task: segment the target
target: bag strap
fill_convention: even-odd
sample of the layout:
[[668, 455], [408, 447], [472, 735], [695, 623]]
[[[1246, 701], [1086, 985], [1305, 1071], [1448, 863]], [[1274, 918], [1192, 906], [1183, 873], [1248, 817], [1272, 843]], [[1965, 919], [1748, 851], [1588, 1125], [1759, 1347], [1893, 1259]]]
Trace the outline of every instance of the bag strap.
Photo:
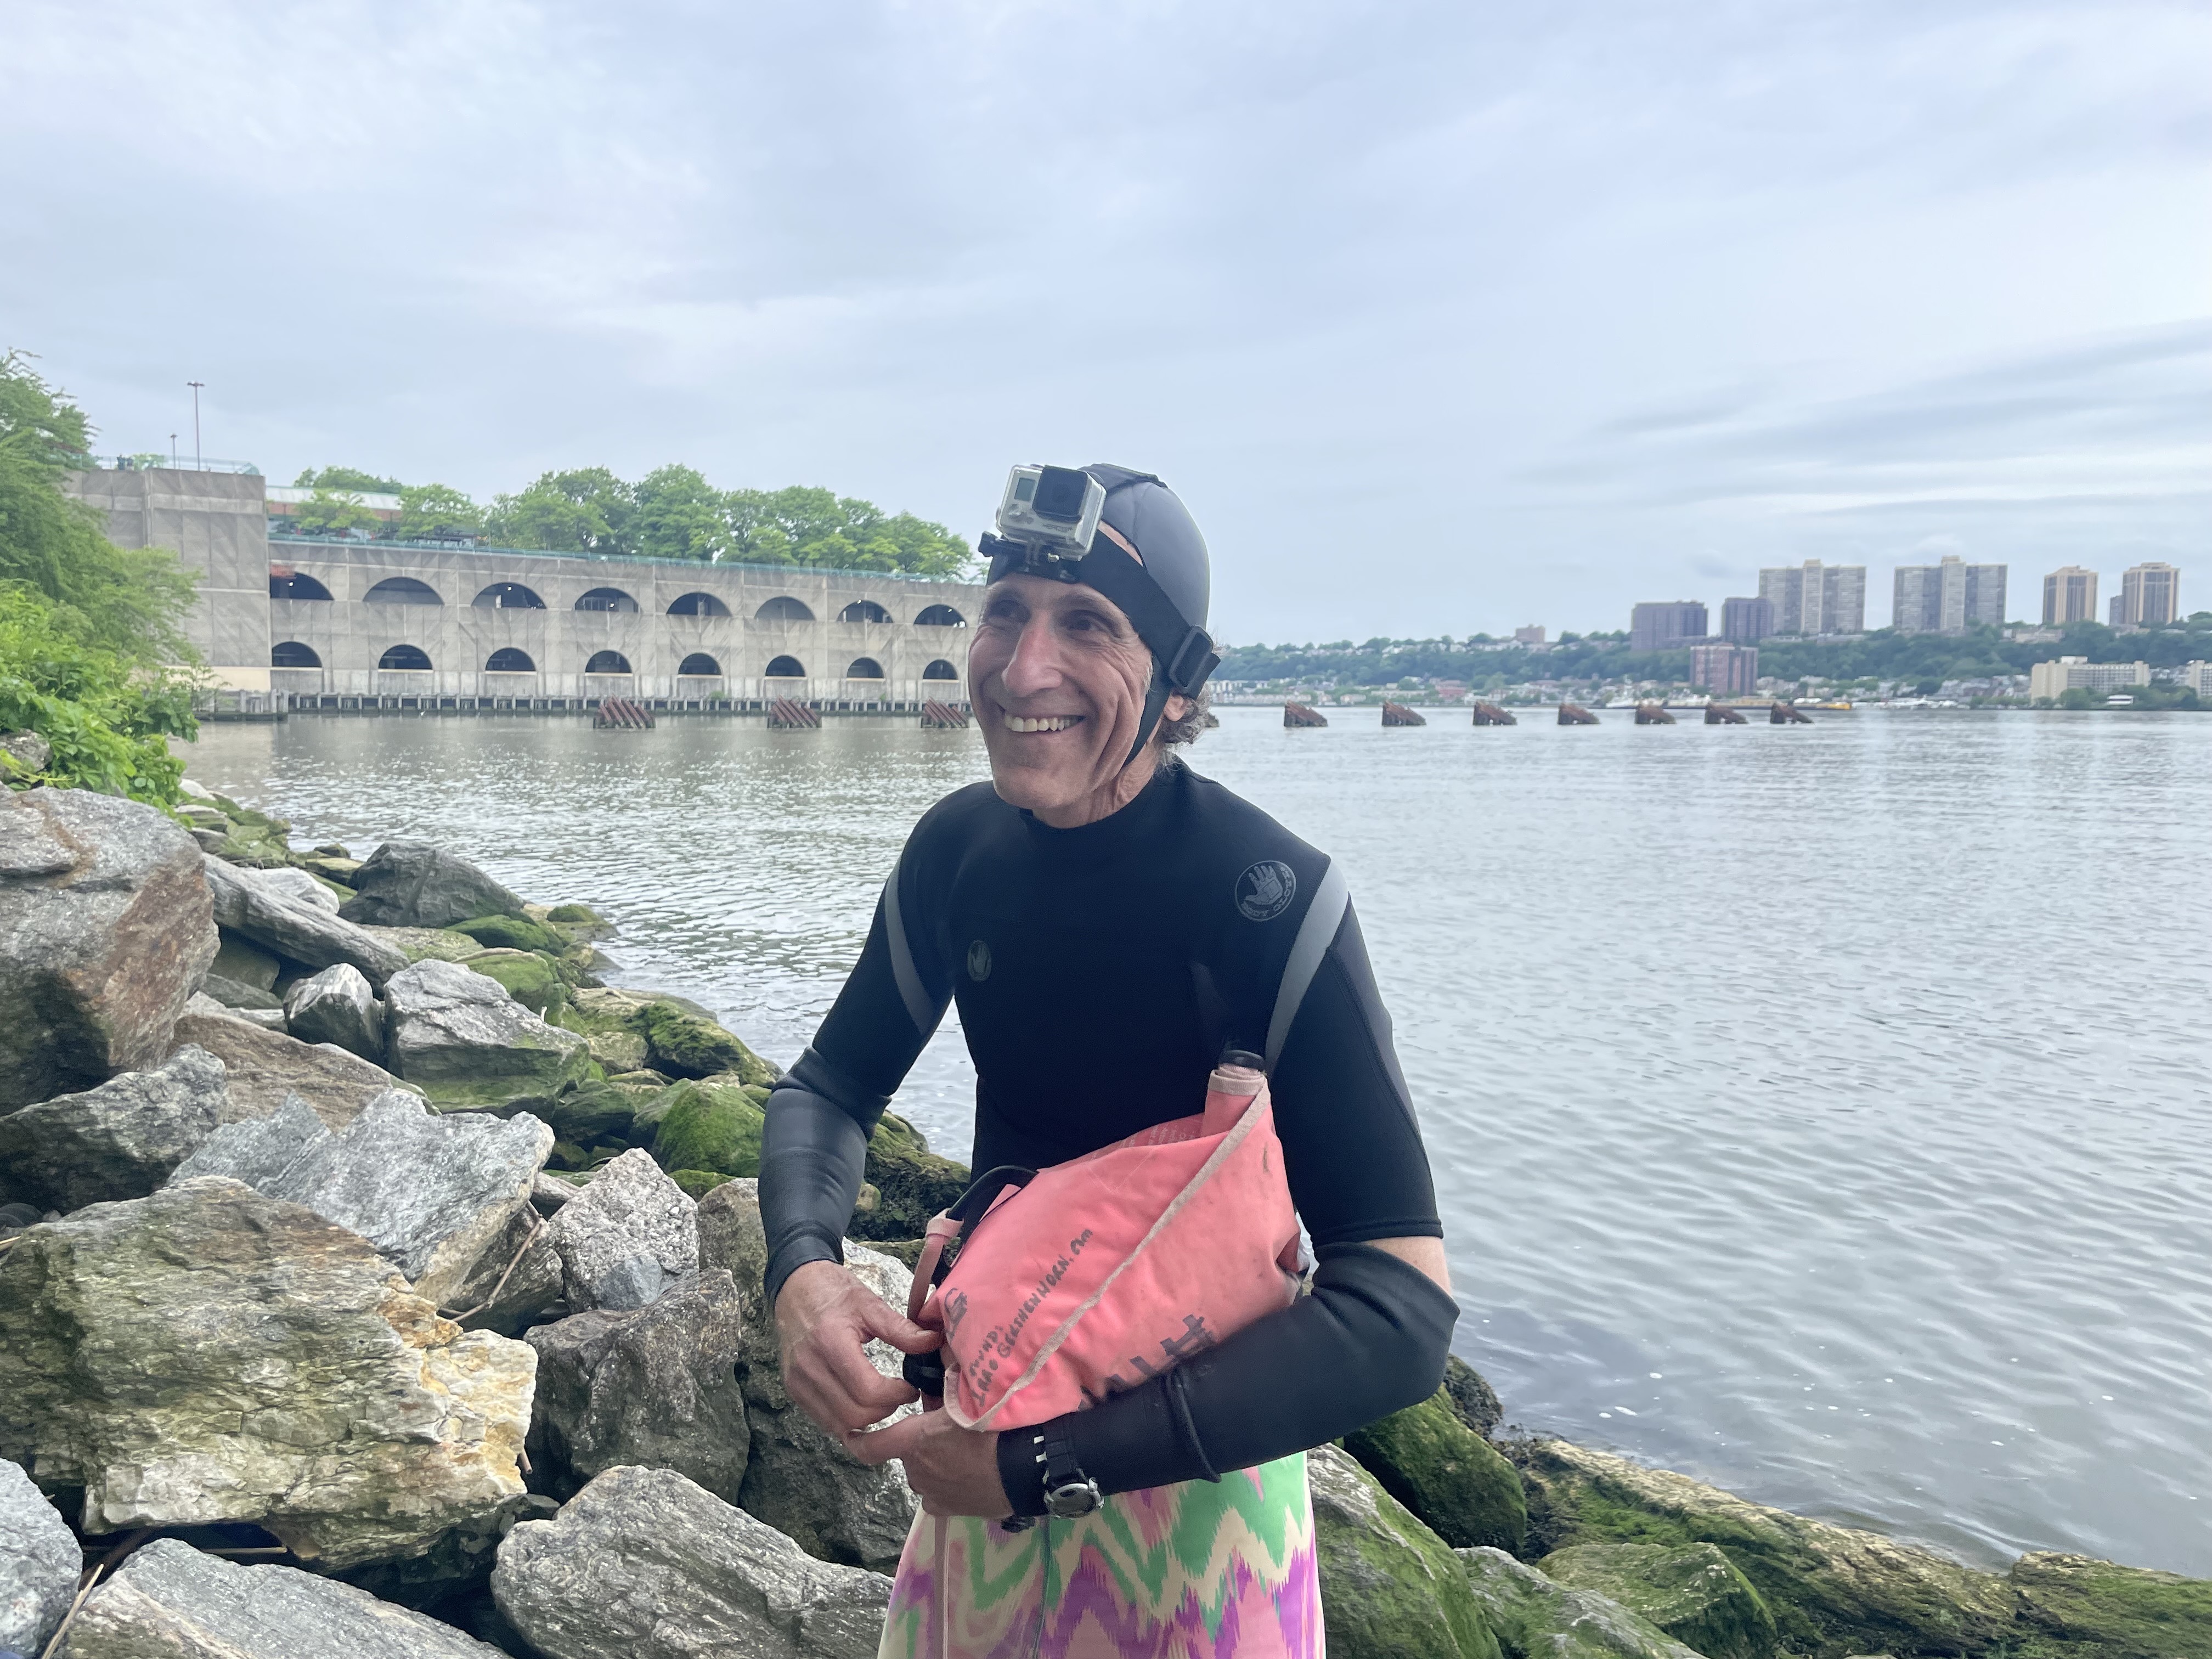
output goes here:
[[1272, 1074], [1313, 977], [1340, 927], [1349, 902], [1348, 886], [1335, 860], [1331, 859], [1309, 906], [1285, 963], [1267, 1036], [1263, 1056], [1265, 1070]]

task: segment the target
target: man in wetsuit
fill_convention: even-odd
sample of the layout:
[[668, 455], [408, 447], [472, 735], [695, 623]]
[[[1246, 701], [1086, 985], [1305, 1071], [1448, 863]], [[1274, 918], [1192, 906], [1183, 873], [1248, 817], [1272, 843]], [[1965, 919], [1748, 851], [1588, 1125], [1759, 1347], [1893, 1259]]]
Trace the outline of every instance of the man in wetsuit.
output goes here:
[[[1100, 1505], [1265, 1469], [1429, 1395], [1439, 1384], [1455, 1318], [1427, 1162], [1356, 920], [1331, 860], [1172, 755], [1202, 718], [1195, 694], [1215, 662], [1204, 632], [1209, 581], [1204, 543], [1179, 497], [1149, 476], [1094, 465], [1106, 498], [1087, 552], [1072, 557], [990, 537], [991, 580], [970, 650], [968, 683], [993, 775], [933, 806], [911, 834], [879, 902], [862, 956], [815, 1039], [769, 1100], [760, 1191], [787, 1387], [804, 1408], [866, 1462], [897, 1458], [931, 1516], [1079, 1517]], [[1037, 1428], [977, 1433], [933, 1411], [869, 1431], [915, 1391], [875, 1371], [861, 1351], [871, 1337], [923, 1353], [939, 1340], [876, 1297], [841, 1266], [840, 1241], [860, 1188], [867, 1135], [953, 999], [978, 1073], [973, 1167], [1054, 1165], [1201, 1108], [1208, 1073], [1228, 1048], [1265, 1059], [1291, 1191], [1317, 1257], [1310, 1294], [1130, 1392]]]

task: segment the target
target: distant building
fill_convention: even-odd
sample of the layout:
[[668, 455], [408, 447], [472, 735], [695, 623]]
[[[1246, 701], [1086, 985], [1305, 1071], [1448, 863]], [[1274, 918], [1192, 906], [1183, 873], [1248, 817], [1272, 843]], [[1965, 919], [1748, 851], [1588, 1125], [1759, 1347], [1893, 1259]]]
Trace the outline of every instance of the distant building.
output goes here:
[[1705, 638], [1708, 632], [1707, 606], [1698, 601], [1641, 603], [1634, 605], [1632, 615], [1632, 649], [1641, 652], [1657, 651], [1680, 645], [1686, 640]]
[[2192, 660], [2180, 670], [2180, 683], [2201, 699], [2212, 699], [2212, 662]]
[[1800, 566], [1761, 569], [1759, 596], [1773, 605], [1775, 633], [1786, 635], [1854, 635], [1865, 632], [1865, 567], [1824, 566], [1820, 560], [1807, 560]]
[[2030, 696], [2033, 700], [2056, 700], [2069, 690], [2081, 689], [2095, 692], [2113, 692], [2150, 683], [2150, 669], [2147, 662], [2092, 664], [2084, 657], [2070, 656], [2033, 665], [2030, 678]]
[[1692, 686], [1722, 696], [1749, 695], [1756, 690], [1759, 653], [1755, 647], [1727, 643], [1704, 643], [1690, 647], [1690, 679]]
[[1959, 635], [1978, 624], [2001, 626], [2004, 619], [2008, 567], [2002, 564], [1968, 564], [1956, 556], [1945, 556], [1936, 566], [1899, 566], [1895, 572], [1893, 624], [1899, 632]]
[[2045, 577], [2042, 621], [2046, 627], [2060, 627], [2077, 622], [2095, 622], [2099, 573], [2076, 566], [2068, 566]]
[[1516, 643], [1526, 645], [1540, 645], [1546, 642], [1547, 630], [1544, 625], [1528, 625], [1516, 628], [1512, 637]]
[[1776, 632], [1775, 607], [1771, 599], [1764, 598], [1728, 598], [1723, 606], [1723, 638], [1736, 644], [1753, 644]]
[[2123, 574], [2118, 623], [2151, 628], [2168, 624], [2180, 619], [2178, 568], [2162, 562], [2146, 562], [2129, 568]]

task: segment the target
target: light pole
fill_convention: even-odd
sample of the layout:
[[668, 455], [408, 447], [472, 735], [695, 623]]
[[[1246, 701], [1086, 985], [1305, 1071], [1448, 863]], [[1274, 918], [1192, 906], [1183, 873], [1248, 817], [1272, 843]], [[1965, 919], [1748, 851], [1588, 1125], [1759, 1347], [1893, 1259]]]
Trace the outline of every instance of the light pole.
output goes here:
[[204, 470], [204, 460], [202, 456], [199, 407], [199, 393], [204, 384], [195, 380], [186, 383], [193, 390], [196, 465], [196, 470]]
[[173, 433], [171, 434], [172, 440], [172, 459], [173, 471], [176, 468], [178, 458], [177, 452], [177, 443], [178, 434]]

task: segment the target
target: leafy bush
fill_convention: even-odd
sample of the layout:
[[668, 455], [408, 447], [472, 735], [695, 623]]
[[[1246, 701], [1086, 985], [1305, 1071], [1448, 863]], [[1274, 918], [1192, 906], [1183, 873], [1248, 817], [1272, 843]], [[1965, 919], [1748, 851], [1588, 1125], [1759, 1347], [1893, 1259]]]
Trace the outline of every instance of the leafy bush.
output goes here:
[[169, 753], [167, 738], [195, 736], [189, 679], [178, 671], [142, 666], [83, 640], [67, 611], [21, 582], [0, 583], [0, 729], [34, 731], [52, 746], [52, 758], [42, 773], [11, 775], [6, 781], [18, 789], [40, 783], [93, 790], [167, 806], [175, 803], [184, 763]]

